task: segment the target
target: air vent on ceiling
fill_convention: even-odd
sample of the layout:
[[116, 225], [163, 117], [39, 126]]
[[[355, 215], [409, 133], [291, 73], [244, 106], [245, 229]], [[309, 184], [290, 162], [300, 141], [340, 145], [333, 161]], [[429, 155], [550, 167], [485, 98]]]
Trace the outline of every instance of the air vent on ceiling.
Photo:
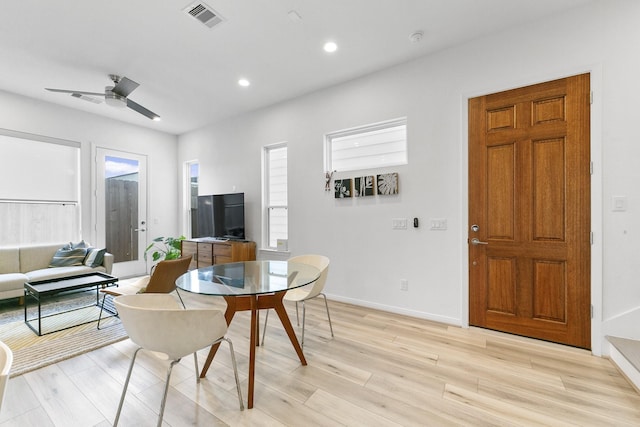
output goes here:
[[216, 25], [224, 21], [224, 18], [222, 17], [210, 7], [203, 3], [194, 3], [184, 9], [185, 12], [205, 25], [210, 28], [212, 28]]

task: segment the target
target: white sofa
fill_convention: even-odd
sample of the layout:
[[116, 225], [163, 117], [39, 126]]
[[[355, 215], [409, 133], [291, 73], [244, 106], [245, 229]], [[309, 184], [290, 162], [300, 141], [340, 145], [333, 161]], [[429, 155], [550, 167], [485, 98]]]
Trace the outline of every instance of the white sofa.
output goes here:
[[53, 256], [65, 243], [58, 244], [38, 245], [28, 245], [17, 247], [10, 247], [0, 248], [0, 299], [24, 297], [24, 286], [25, 282], [80, 275], [97, 271], [110, 274], [113, 266], [113, 254], [105, 253], [102, 265], [91, 267], [86, 265], [58, 267], [49, 267]]

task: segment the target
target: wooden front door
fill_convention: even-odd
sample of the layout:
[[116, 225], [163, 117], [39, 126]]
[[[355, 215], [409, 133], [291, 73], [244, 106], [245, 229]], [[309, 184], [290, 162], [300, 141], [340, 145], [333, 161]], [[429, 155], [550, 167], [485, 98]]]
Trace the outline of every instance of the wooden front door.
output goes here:
[[480, 97], [469, 100], [469, 320], [472, 325], [590, 349], [590, 337], [590, 98], [589, 74], [577, 76]]

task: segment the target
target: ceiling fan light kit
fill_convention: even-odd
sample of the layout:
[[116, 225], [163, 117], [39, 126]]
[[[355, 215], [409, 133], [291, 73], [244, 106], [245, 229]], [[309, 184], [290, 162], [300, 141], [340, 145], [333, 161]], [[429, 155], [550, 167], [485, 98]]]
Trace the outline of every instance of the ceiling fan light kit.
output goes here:
[[95, 99], [94, 97], [104, 97], [105, 103], [110, 106], [122, 109], [127, 107], [152, 120], [156, 121], [160, 121], [160, 116], [128, 98], [129, 94], [139, 86], [138, 83], [126, 77], [113, 74], [109, 74], [109, 78], [113, 81], [114, 86], [106, 86], [103, 93], [72, 90], [47, 88], [45, 89], [52, 92], [67, 93], [74, 97], [85, 100]]
[[112, 91], [113, 86], [107, 86], [105, 89], [105, 101], [107, 105], [118, 108], [126, 108], [127, 104], [126, 102], [127, 98], [123, 96], [118, 95]]

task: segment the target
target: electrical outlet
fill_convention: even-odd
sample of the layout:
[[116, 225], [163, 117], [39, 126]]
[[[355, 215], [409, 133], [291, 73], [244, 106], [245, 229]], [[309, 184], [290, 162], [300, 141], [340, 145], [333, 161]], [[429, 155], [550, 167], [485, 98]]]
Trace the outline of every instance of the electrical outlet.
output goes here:
[[408, 280], [406, 279], [401, 279], [400, 282], [400, 290], [403, 291], [408, 291]]

